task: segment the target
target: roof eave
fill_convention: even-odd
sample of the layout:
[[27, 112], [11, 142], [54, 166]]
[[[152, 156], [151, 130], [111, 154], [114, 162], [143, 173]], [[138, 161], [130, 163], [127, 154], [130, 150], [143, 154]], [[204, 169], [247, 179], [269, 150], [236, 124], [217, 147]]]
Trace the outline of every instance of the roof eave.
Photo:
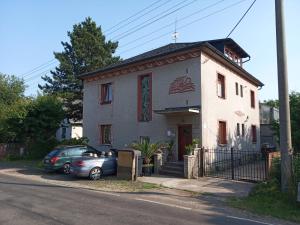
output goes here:
[[228, 58], [213, 46], [207, 42], [203, 44], [204, 49], [206, 47], [213, 52], [219, 56], [226, 61], [226, 62], [231, 64], [235, 68], [244, 74], [246, 74], [248, 79], [254, 83], [259, 87], [263, 87], [264, 85], [261, 81], [256, 78], [251, 74], [241, 67], [239, 66], [234, 62]]

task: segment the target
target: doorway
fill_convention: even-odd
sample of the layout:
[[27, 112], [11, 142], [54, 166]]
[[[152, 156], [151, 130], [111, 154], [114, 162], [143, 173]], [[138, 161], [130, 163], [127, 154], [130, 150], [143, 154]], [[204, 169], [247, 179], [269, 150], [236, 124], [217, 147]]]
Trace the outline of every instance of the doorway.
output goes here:
[[183, 156], [185, 155], [185, 146], [191, 144], [192, 144], [192, 126], [191, 124], [187, 124], [185, 125], [179, 125], [178, 128], [178, 160], [181, 161], [183, 160]]

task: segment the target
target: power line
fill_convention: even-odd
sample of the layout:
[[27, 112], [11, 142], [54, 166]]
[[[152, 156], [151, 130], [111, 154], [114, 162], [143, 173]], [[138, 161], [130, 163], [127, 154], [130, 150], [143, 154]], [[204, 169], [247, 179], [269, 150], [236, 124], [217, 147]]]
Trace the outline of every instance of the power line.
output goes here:
[[46, 70], [44, 70], [44, 71], [40, 73], [30, 77], [26, 79], [24, 79], [24, 81], [25, 83], [36, 79], [42, 77], [40, 76], [44, 75], [54, 69], [56, 68], [54, 67], [51, 68]]
[[[240, 1], [239, 1], [230, 5], [219, 10], [217, 10], [205, 16], [199, 18], [183, 25], [177, 28], [178, 30], [181, 29], [185, 28], [197, 22], [205, 19], [214, 15], [222, 12], [239, 4], [247, 0], [242, 0]], [[170, 31], [161, 35], [157, 36], [156, 37], [134, 47], [123, 51], [118, 54], [121, 54], [130, 51], [144, 45], [149, 43], [160, 38], [170, 34], [172, 31], [171, 29]]]
[[[154, 23], [174, 13], [187, 6], [192, 4], [193, 3], [197, 1], [198, 0], [194, 0], [168, 13], [162, 15], [161, 14], [161, 13], [147, 20], [140, 24], [133, 27], [127, 31], [122, 33], [115, 37], [111, 38], [112, 39], [119, 40], [132, 34]], [[181, 2], [172, 7], [162, 13], [169, 11], [177, 6], [182, 4], [183, 3], [187, 1], [185, 0]], [[152, 19], [156, 19], [152, 21], [151, 21]], [[158, 15], [159, 17], [157, 18]], [[159, 16], [160, 14], [161, 16]]]
[[[114, 30], [110, 32], [106, 33], [106, 35], [109, 35], [116, 32], [117, 31], [134, 22], [150, 13], [159, 8], [171, 2], [169, 1], [167, 1], [163, 3], [148, 11], [147, 11], [143, 14], [133, 20], [132, 20], [125, 24], [121, 27]], [[128, 21], [128, 19], [132, 18], [138, 14], [134, 14], [136, 15], [131, 16], [124, 20]], [[122, 24], [122, 21], [120, 22], [116, 25], [114, 26], [115, 28], [118, 24]], [[146, 8], [140, 11], [141, 12], [147, 9], [147, 6]], [[109, 30], [111, 30], [111, 27], [110, 29], [103, 31], [106, 32]], [[161, 1], [156, 1], [158, 2], [162, 1], [160, 0]], [[151, 4], [152, 5], [155, 3]]]
[[34, 68], [29, 71], [26, 72], [20, 75], [23, 77], [29, 76], [28, 75], [29, 73], [29, 75], [37, 70], [39, 70], [39, 68], [44, 67], [48, 64], [53, 64], [56, 59], [54, 59], [56, 58], [52, 59]]
[[[226, 0], [220, 0], [216, 2], [192, 13], [184, 17], [177, 19], [181, 22], [199, 13], [209, 9], [225, 1]], [[126, 46], [131, 45], [129, 44], [135, 43], [140, 40], [146, 37], [149, 37], [149, 34], [145, 34], [145, 35], [139, 37], [133, 40], [121, 45], [118, 49], [123, 48]], [[174, 25], [174, 23], [172, 22], [151, 32], [151, 34], [157, 33], [158, 32], [166, 28]]]
[[32, 71], [31, 73], [28, 73], [24, 76], [21, 78], [25, 78], [34, 74], [40, 71], [45, 69], [46, 68], [50, 66], [54, 66], [52, 65], [58, 63], [55, 61], [51, 63], [48, 63], [48, 64], [37, 69]]
[[244, 18], [246, 15], [250, 10], [254, 4], [255, 4], [256, 0], [254, 0], [252, 3], [240, 19], [237, 23], [229, 33], [226, 38], [228, 38], [233, 32], [240, 23]]
[[[34, 68], [20, 75], [23, 77], [23, 78], [29, 76], [34, 73], [39, 71], [39, 70], [43, 69], [48, 66], [53, 64], [56, 59], [54, 58]], [[127, 21], [135, 16], [139, 14], [145, 10], [149, 9], [150, 8], [156, 4], [162, 1], [163, 0], [159, 0], [155, 2], [146, 7], [133, 15], [121, 21], [117, 24], [107, 30], [110, 30], [119, 25]], [[150, 11], [151, 12], [156, 9], [166, 4], [167, 3], [169, 3], [169, 1], [167, 1], [162, 4], [156, 7]], [[126, 26], [131, 23], [129, 23], [124, 25], [123, 24], [122, 28]], [[148, 12], [142, 15], [142, 16], [147, 14], [150, 12]], [[118, 29], [114, 31], [112, 32], [114, 32], [118, 30]]]

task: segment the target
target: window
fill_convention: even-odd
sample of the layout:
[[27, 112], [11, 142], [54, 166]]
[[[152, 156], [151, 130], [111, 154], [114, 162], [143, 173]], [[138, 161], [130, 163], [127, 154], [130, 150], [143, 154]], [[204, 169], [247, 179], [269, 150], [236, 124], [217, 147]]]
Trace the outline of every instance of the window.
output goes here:
[[225, 77], [223, 75], [219, 74], [218, 75], [217, 89], [217, 93], [218, 97], [225, 99]]
[[110, 104], [112, 101], [112, 83], [105, 83], [107, 84], [102, 84], [101, 87], [101, 104]]
[[62, 131], [61, 136], [62, 139], [66, 139], [66, 127], [62, 127]]
[[242, 124], [242, 135], [244, 138], [245, 134], [245, 124]]
[[152, 117], [152, 80], [151, 75], [143, 75], [138, 77], [138, 121], [147, 122], [147, 121], [151, 121]]
[[227, 144], [227, 135], [226, 122], [224, 121], [219, 121], [219, 144], [223, 145], [226, 144]]
[[101, 125], [100, 128], [100, 140], [101, 144], [111, 144], [112, 142], [111, 129], [111, 125]]
[[254, 125], [252, 125], [251, 128], [252, 142], [255, 143], [257, 142], [257, 133], [256, 126]]
[[236, 95], [239, 95], [239, 86], [237, 82], [235, 84], [236, 91]]
[[240, 125], [241, 124], [237, 123], [237, 128], [236, 135], [239, 136], [240, 136]]
[[71, 156], [81, 156], [82, 154], [86, 149], [84, 148], [79, 147], [77, 148], [73, 148], [68, 151], [68, 155]]
[[251, 107], [254, 108], [255, 108], [255, 95], [254, 91], [251, 90], [250, 93], [251, 103]]
[[240, 85], [240, 94], [242, 98], [243, 96], [243, 87], [244, 86]]

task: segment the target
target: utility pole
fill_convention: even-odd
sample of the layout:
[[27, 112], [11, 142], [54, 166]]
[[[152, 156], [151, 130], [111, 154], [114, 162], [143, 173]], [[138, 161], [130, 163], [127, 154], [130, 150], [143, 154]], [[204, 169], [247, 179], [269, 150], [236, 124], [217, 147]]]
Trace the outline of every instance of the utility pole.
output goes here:
[[287, 64], [286, 55], [285, 32], [284, 17], [283, 0], [275, 0], [276, 26], [277, 52], [277, 59], [278, 81], [279, 107], [280, 123], [280, 140], [281, 162], [281, 188], [282, 192], [287, 192], [292, 175], [291, 156], [292, 152], [291, 133], [290, 115], [289, 98], [288, 81]]

